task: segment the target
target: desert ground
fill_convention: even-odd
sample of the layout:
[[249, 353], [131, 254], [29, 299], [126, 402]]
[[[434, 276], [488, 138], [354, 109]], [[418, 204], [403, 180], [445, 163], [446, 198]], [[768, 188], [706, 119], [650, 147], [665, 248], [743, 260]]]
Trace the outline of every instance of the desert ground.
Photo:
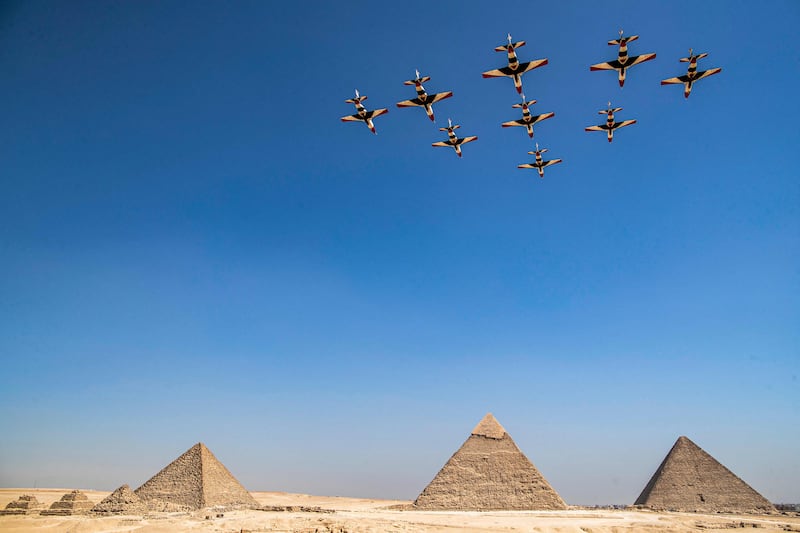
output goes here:
[[[688, 513], [662, 513], [634, 510], [600, 510], [575, 508], [564, 511], [435, 512], [407, 510], [410, 501], [383, 500], [316, 496], [275, 492], [252, 492], [257, 501], [271, 510], [225, 511], [218, 517], [219, 512], [214, 509], [189, 513], [164, 513], [141, 516], [115, 516], [95, 517], [90, 515], [68, 516], [0, 516], [0, 532], [26, 532], [30, 531], [84, 533], [117, 532], [142, 532], [163, 533], [180, 531], [322, 533], [378, 533], [411, 532], [452, 533], [525, 532], [591, 533], [721, 531], [744, 528], [770, 532], [800, 531], [800, 517], [796, 513], [764, 515], [711, 515]], [[71, 489], [0, 489], [0, 509], [23, 494], [34, 494], [40, 502], [49, 505]], [[95, 503], [107, 496], [109, 492], [85, 490], [85, 494]]]

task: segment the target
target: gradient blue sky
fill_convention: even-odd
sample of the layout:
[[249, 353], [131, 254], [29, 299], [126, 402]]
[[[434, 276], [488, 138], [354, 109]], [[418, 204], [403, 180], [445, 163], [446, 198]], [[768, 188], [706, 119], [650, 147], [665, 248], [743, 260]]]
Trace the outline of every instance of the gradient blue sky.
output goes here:
[[[797, 165], [800, 2], [710, 2], [372, 2], [1, 2], [0, 7], [0, 384], [0, 486], [114, 488], [126, 482], [135, 487], [197, 441], [204, 441], [249, 489], [395, 498], [415, 498], [487, 411], [492, 411], [568, 503], [632, 503], [678, 436], [687, 435], [772, 501], [800, 501], [800, 302], [800, 188]], [[492, 51], [509, 33], [529, 43], [518, 51], [522, 60], [547, 57], [550, 64], [524, 76], [526, 95], [557, 116], [537, 126], [536, 140], [565, 163], [548, 169], [545, 180], [517, 168], [533, 145], [522, 129], [501, 129], [499, 123], [519, 117], [511, 80], [482, 80], [480, 72], [503, 65], [505, 57]], [[621, 29], [640, 36], [631, 53], [657, 52], [658, 58], [633, 69], [623, 90], [611, 72], [589, 72], [588, 65], [615, 57], [616, 49], [604, 44]], [[454, 90], [454, 97], [437, 105], [435, 126], [417, 109], [397, 109], [393, 104], [414, 94], [401, 84], [417, 69], [430, 76], [429, 91]], [[684, 73], [688, 47], [711, 54], [700, 67], [723, 67], [723, 73], [699, 83], [686, 101], [679, 86], [659, 87], [659, 80]], [[361, 124], [340, 124], [354, 88], [369, 96], [368, 107], [391, 107], [374, 136]], [[640, 123], [620, 131], [613, 144], [583, 128], [604, 120], [597, 112], [609, 100]], [[464, 158], [431, 146], [449, 116], [480, 140], [464, 147]]]

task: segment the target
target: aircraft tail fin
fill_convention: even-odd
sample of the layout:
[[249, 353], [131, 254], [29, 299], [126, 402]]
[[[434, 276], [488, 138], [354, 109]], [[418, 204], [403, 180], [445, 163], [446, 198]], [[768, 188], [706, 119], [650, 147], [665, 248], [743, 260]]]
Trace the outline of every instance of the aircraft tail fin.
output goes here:
[[506, 52], [510, 46], [512, 50], [514, 50], [525, 45], [526, 41], [522, 40], [524, 41], [520, 41], [499, 46], [498, 46], [493, 49], [497, 52]]
[[408, 80], [404, 82], [404, 85], [414, 85], [417, 83], [424, 83], [428, 82], [431, 79], [428, 75], [424, 77], [412, 80]]
[[626, 44], [633, 41], [638, 39], [640, 37], [637, 35], [632, 35], [634, 36], [624, 37], [624, 39], [621, 35], [620, 38], [609, 41], [608, 42], [608, 46], [619, 45], [624, 43]]

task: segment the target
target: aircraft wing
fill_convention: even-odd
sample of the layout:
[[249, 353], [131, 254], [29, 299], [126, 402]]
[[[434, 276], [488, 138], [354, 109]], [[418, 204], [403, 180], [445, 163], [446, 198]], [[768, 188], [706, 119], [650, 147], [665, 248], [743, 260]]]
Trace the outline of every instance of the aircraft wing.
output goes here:
[[[424, 106], [427, 104], [422, 102], [419, 98], [413, 98], [415, 99], [406, 100], [396, 103], [397, 107], [402, 107]], [[431, 102], [426, 102], [429, 103]]]
[[636, 122], [635, 118], [634, 120], [628, 120], [614, 123], [612, 129], [617, 129], [637, 123]]
[[549, 63], [547, 59], [542, 59], [535, 61], [520, 63], [518, 68], [514, 70], [506, 66], [501, 68], [488, 71], [482, 74], [483, 78], [500, 77], [510, 77], [524, 73]]
[[502, 127], [524, 126], [528, 125], [525, 121], [520, 119], [521, 120], [514, 120], [502, 123]]
[[661, 85], [672, 84], [677, 84], [686, 83], [690, 81], [687, 75], [682, 75], [684, 76], [680, 76], [667, 79], [661, 81]]
[[604, 70], [619, 70], [624, 66], [617, 60], [601, 63], [589, 66], [591, 71]]
[[356, 114], [352, 115], [350, 115], [343, 117], [342, 116], [340, 120], [343, 122], [356, 121], [363, 121], [367, 118], [366, 117], [362, 118], [360, 115]]
[[427, 104], [432, 104], [445, 99], [454, 96], [452, 91], [447, 92], [438, 93], [431, 95], [429, 95]]
[[435, 147], [443, 147], [454, 146], [448, 141], [438, 141], [440, 142], [436, 142], [432, 143], [432, 146]]
[[556, 159], [552, 160], [545, 161], [542, 163], [542, 167], [545, 167], [559, 163], [560, 163], [564, 160], [560, 159]]
[[368, 111], [365, 118], [369, 118], [369, 119], [377, 117], [384, 114], [388, 113], [388, 109], [384, 108], [380, 109], [376, 109], [371, 111]]
[[540, 168], [536, 165], [534, 164], [522, 164], [518, 165], [518, 168], [523, 169], [535, 169]]
[[476, 140], [479, 138], [476, 136], [470, 136], [466, 137], [457, 139], [456, 144], [459, 145], [468, 143]]
[[551, 113], [547, 113], [538, 115], [532, 117], [532, 122], [530, 123], [535, 124], [546, 119], [550, 118], [554, 116], [554, 112], [549, 112]]
[[519, 74], [530, 71], [541, 66], [548, 64], [548, 59], [543, 59], [522, 63], [521, 62], [519, 66], [516, 71]]
[[630, 57], [626, 65], [627, 66], [631, 66], [645, 62], [654, 59], [656, 56], [655, 52], [650, 54], [644, 54], [637, 56]]
[[723, 69], [719, 68], [713, 68], [715, 69], [710, 69], [696, 74], [694, 81], [719, 73]]
[[483, 78], [500, 77], [513, 76], [518, 71], [513, 71], [507, 67], [502, 67], [502, 68], [491, 70], [483, 73], [482, 76]]
[[585, 127], [585, 131], [605, 131], [609, 129], [607, 125], [598, 125], [596, 126]]

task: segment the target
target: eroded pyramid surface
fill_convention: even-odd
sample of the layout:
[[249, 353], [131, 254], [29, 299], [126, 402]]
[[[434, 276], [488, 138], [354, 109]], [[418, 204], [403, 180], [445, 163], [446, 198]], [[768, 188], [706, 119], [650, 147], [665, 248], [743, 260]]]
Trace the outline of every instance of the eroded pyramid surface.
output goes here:
[[126, 483], [117, 489], [92, 508], [92, 512], [102, 514], [143, 514], [148, 511], [146, 503], [139, 498]]

